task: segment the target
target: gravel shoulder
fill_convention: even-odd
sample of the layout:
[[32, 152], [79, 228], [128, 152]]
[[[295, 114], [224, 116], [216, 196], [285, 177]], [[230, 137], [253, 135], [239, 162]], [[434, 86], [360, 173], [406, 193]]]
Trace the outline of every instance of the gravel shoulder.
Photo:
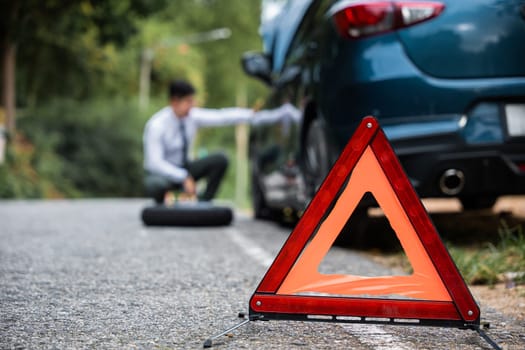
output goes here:
[[[510, 281], [499, 283], [493, 286], [470, 286], [471, 293], [480, 304], [486, 307], [491, 308], [522, 322], [525, 320], [525, 285], [516, 285]], [[517, 225], [523, 226], [523, 222], [525, 222], [525, 196], [507, 196], [499, 199], [492, 210], [485, 214], [483, 213], [479, 214], [480, 217], [491, 218], [498, 224], [498, 221], [511, 219]], [[432, 200], [424, 201], [425, 205], [430, 212], [443, 212], [458, 213], [462, 206], [454, 199], [449, 200]], [[524, 266], [521, 272], [525, 272], [525, 266]]]
[[485, 307], [494, 309], [516, 320], [525, 320], [525, 286], [521, 285], [518, 286], [508, 287], [503, 283], [499, 283], [493, 286], [470, 286], [471, 293], [478, 302]]

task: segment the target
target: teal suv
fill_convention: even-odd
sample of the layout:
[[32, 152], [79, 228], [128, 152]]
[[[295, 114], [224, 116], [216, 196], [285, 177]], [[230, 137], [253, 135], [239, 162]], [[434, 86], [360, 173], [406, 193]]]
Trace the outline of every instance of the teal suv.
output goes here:
[[501, 195], [525, 194], [525, 0], [507, 0], [375, 1], [371, 0], [289, 0], [274, 20], [262, 23], [261, 29], [264, 51], [259, 53], [250, 52], [243, 55], [242, 64], [246, 73], [265, 82], [269, 88], [265, 106], [250, 133], [250, 153], [255, 214], [259, 218], [303, 210], [363, 117], [371, 115], [378, 119], [420, 197], [457, 197], [465, 209], [490, 208]]

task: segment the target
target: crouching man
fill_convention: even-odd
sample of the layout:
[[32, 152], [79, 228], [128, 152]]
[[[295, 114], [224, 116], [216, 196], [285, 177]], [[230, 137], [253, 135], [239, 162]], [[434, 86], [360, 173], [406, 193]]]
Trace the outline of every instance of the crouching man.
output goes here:
[[[186, 81], [177, 80], [170, 83], [169, 90], [169, 105], [165, 107], [153, 115], [146, 124], [143, 137], [144, 151], [145, 184], [146, 194], [154, 199], [156, 203], [160, 204], [164, 203], [166, 194], [173, 189], [181, 189], [187, 197], [196, 197], [201, 201], [211, 201], [216, 194], [222, 181], [228, 165], [228, 159], [224, 154], [220, 153], [211, 154], [202, 158], [193, 160], [189, 159], [189, 151], [197, 129], [201, 127], [216, 126], [221, 126], [248, 122], [254, 114], [253, 110], [244, 108], [235, 108], [213, 109], [194, 107], [195, 88]], [[196, 182], [205, 178], [207, 185], [202, 193], [196, 193]]]

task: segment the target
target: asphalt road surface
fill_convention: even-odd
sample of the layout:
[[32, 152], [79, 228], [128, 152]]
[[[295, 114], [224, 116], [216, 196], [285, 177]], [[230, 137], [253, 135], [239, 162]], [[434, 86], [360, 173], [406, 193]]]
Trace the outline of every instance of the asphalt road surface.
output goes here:
[[[239, 322], [238, 313], [247, 311], [248, 300], [288, 235], [290, 228], [253, 220], [247, 216], [238, 213], [232, 226], [217, 228], [145, 228], [140, 221], [140, 211], [148, 202], [141, 200], [65, 200], [61, 201], [0, 201], [0, 349], [202, 349], [204, 340]], [[440, 328], [283, 321], [258, 322], [250, 323], [214, 341], [214, 349], [373, 349], [377, 350], [434, 349], [487, 349], [491, 348], [478, 334], [470, 330]], [[486, 332], [506, 349], [525, 349], [525, 328], [523, 320], [512, 320], [482, 305], [482, 321], [492, 324]], [[394, 273], [373, 262], [364, 253], [333, 247], [321, 267], [331, 272], [341, 271], [365, 275], [377, 275]]]

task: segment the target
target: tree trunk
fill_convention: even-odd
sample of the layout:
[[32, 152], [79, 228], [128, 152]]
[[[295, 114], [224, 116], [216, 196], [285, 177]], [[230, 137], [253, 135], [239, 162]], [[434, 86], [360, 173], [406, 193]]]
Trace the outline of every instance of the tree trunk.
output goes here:
[[16, 58], [16, 44], [6, 39], [3, 46], [2, 55], [2, 102], [5, 112], [5, 121], [7, 130], [10, 135], [14, 135], [16, 128], [16, 96], [15, 91], [16, 87], [15, 82]]
[[[248, 191], [248, 143], [249, 129], [246, 124], [238, 124], [235, 129], [236, 153], [236, 173], [235, 199], [235, 203], [242, 208], [245, 205]], [[247, 103], [246, 88], [243, 86], [238, 88], [236, 99], [237, 106], [246, 107]]]

